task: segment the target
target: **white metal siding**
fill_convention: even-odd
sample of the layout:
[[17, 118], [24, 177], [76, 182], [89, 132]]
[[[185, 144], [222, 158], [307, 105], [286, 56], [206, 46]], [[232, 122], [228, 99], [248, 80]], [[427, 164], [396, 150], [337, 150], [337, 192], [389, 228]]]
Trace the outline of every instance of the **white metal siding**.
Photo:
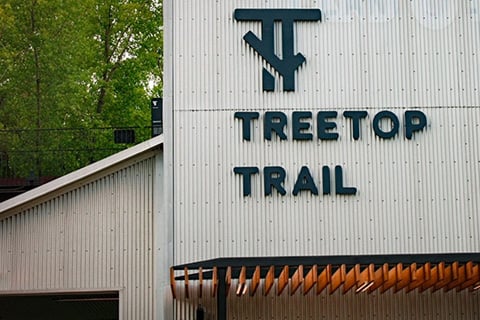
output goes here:
[[[307, 106], [324, 108], [341, 107], [384, 107], [478, 106], [478, 95], [480, 88], [480, 75], [474, 66], [478, 63], [479, 49], [478, 30], [480, 23], [480, 5], [478, 1], [418, 0], [414, 1], [296, 0], [257, 1], [253, 0], [231, 1], [198, 0], [194, 1], [174, 1], [174, 29], [174, 109], [178, 111], [260, 108], [278, 109]], [[233, 13], [236, 8], [316, 8], [322, 10], [322, 22], [297, 22], [295, 28], [296, 49], [308, 59], [296, 74], [296, 93], [263, 93], [261, 86], [262, 59], [242, 38], [250, 30], [261, 37], [261, 24], [257, 22], [239, 22], [234, 20]]]
[[[258, 121], [252, 142], [242, 141], [240, 120], [235, 120], [231, 112], [215, 112], [216, 128], [210, 128], [209, 113], [186, 114], [176, 121], [181, 122], [176, 150], [177, 161], [176, 218], [176, 260], [184, 262], [227, 256], [304, 255], [415, 253], [475, 252], [480, 249], [480, 218], [477, 211], [480, 205], [477, 195], [480, 185], [480, 141], [475, 138], [480, 122], [480, 108], [431, 108], [423, 110], [431, 123], [424, 132], [417, 133], [411, 141], [398, 137], [393, 140], [380, 141], [371, 130], [371, 117], [365, 119], [361, 139], [357, 141], [351, 139], [350, 126], [343, 118], [338, 118], [340, 141], [264, 141], [260, 136], [263, 121]], [[356, 196], [313, 196], [308, 193], [296, 197], [291, 194], [300, 166], [308, 165], [321, 192], [321, 166], [328, 165], [331, 169], [338, 164], [343, 166], [346, 184], [359, 188]], [[287, 170], [286, 196], [275, 195], [268, 197], [263, 196], [263, 176], [257, 175], [252, 178], [252, 197], [242, 197], [242, 178], [233, 172], [234, 166], [258, 166], [262, 172], [263, 166], [282, 166]], [[187, 142], [196, 140], [195, 148]], [[393, 110], [400, 115], [404, 110]], [[211, 150], [206, 153], [194, 150]], [[379, 110], [369, 109], [373, 114]]]
[[[478, 58], [480, 54], [478, 1], [264, 1], [174, 1], [173, 78], [175, 209], [175, 263], [226, 256], [403, 253], [478, 251], [480, 247], [479, 187], [480, 145], [478, 141], [480, 113]], [[234, 22], [233, 11], [237, 8], [320, 8], [323, 14], [322, 22], [298, 22], [295, 29], [297, 50], [303, 53], [307, 61], [296, 74], [296, 91], [264, 93], [261, 86], [262, 59], [241, 38], [250, 30], [260, 35], [260, 22]], [[289, 141], [264, 141], [262, 134], [264, 111], [283, 111], [291, 122], [292, 111], [313, 111], [312, 127], [315, 128], [315, 113], [326, 110], [338, 110], [339, 141], [292, 141], [290, 123], [287, 129]], [[359, 188], [356, 196], [292, 196], [291, 192], [298, 172], [304, 164], [309, 167], [319, 187], [322, 165], [343, 166], [346, 184]], [[402, 129], [404, 111], [413, 109], [420, 110], [427, 115], [428, 127], [408, 141], [402, 135], [391, 140], [382, 140], [375, 136], [371, 128], [372, 117], [381, 110], [390, 110], [399, 117]], [[240, 176], [232, 173], [235, 166], [281, 166], [287, 170], [287, 196], [263, 196], [261, 174], [254, 177], [252, 197], [242, 197]], [[260, 111], [260, 119], [255, 121], [252, 142], [242, 141], [242, 123], [234, 118], [234, 111]], [[367, 110], [370, 116], [362, 122], [362, 135], [359, 141], [352, 140], [350, 124], [340, 113], [347, 110]]]
[[[371, 294], [363, 293], [356, 295], [353, 291], [343, 295], [340, 289], [331, 295], [325, 291], [317, 296], [313, 291], [305, 296], [298, 292], [292, 296], [285, 292], [281, 296], [277, 296], [273, 289], [268, 296], [257, 295], [251, 298], [248, 294], [239, 298], [235, 295], [234, 288], [231, 288], [227, 302], [228, 320], [285, 319], [314, 320], [329, 319], [408, 319], [455, 320], [460, 319], [471, 320], [480, 318], [480, 294], [467, 292], [458, 293], [454, 290], [446, 293], [442, 291], [418, 293], [395, 293], [391, 291], [384, 294], [375, 293]], [[195, 319], [196, 308], [200, 305], [206, 310], [205, 319], [216, 319], [216, 301], [209, 296], [209, 287], [205, 287], [203, 300], [193, 297], [187, 300], [176, 300], [176, 309], [177, 319]]]
[[84, 290], [120, 290], [121, 319], [153, 319], [153, 313], [153, 217], [153, 209], [155, 162], [155, 155], [129, 165], [129, 166], [83, 185], [27, 210], [0, 221], [0, 293], [41, 292], [64, 292]]
[[[173, 113], [174, 181], [174, 264], [227, 256], [251, 256], [302, 255], [476, 252], [480, 251], [480, 225], [478, 191], [480, 187], [480, 144], [478, 140], [480, 125], [480, 90], [479, 55], [480, 1], [426, 0], [422, 1], [292, 0], [260, 1], [172, 0], [172, 18], [171, 83], [168, 109]], [[348, 295], [308, 295], [229, 298], [229, 319], [478, 319], [479, 313], [479, 292], [440, 292], [432, 293]], [[322, 12], [322, 22], [300, 22], [295, 25], [296, 49], [308, 60], [296, 73], [296, 92], [262, 92], [262, 67], [270, 67], [241, 39], [249, 30], [260, 37], [260, 22], [237, 22], [232, 17], [236, 8], [319, 8]], [[291, 122], [292, 111], [313, 111], [312, 128], [316, 126], [315, 113], [328, 110], [337, 110], [339, 141], [292, 141], [290, 122], [287, 141], [265, 141], [262, 136], [264, 111], [283, 111]], [[292, 196], [291, 191], [298, 172], [303, 165], [308, 166], [320, 187], [322, 165], [343, 166], [346, 184], [359, 188], [356, 196]], [[381, 140], [372, 133], [372, 117], [381, 110], [389, 110], [399, 116], [403, 131], [403, 112], [414, 109], [425, 112], [429, 126], [409, 141], [401, 135], [391, 140]], [[235, 166], [281, 166], [287, 170], [286, 196], [263, 196], [261, 174], [254, 177], [251, 197], [242, 197], [241, 177], [232, 173]], [[215, 302], [206, 297], [201, 301], [194, 298], [176, 301], [176, 319], [195, 319], [195, 307], [200, 303], [208, 308], [207, 319], [214, 319]], [[345, 110], [367, 110], [370, 116], [362, 122], [361, 139], [355, 142], [351, 137], [350, 123], [340, 115]], [[258, 111], [261, 115], [252, 128], [253, 138], [251, 142], [242, 141], [242, 123], [234, 118], [235, 111]]]

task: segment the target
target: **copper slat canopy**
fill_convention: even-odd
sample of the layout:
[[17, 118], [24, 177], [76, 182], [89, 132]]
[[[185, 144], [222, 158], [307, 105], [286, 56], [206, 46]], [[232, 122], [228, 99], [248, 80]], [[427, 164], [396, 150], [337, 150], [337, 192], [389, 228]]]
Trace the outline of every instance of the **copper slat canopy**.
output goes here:
[[[480, 274], [479, 269], [480, 253], [456, 253], [450, 254], [377, 255], [363, 256], [311, 256], [289, 257], [255, 257], [221, 258], [179, 265], [171, 267], [171, 285], [173, 297], [178, 299], [176, 287], [181, 281], [185, 287], [185, 297], [189, 297], [190, 286], [196, 283], [202, 289], [205, 281], [212, 281], [210, 295], [216, 296], [219, 282], [226, 284], [226, 295], [234, 279], [236, 296], [251, 295], [268, 295], [274, 286], [276, 295], [286, 294], [290, 295], [299, 294], [307, 295], [312, 289], [318, 295], [326, 290], [331, 294], [338, 290], [345, 294], [352, 290], [357, 293], [371, 293], [375, 291], [383, 293], [389, 290], [410, 292], [414, 290], [421, 292], [427, 290], [436, 291], [442, 289], [446, 291], [452, 290], [461, 291], [467, 289], [471, 291], [480, 289]], [[225, 275], [225, 279], [219, 279], [219, 274]], [[203, 290], [196, 290], [200, 296]]]

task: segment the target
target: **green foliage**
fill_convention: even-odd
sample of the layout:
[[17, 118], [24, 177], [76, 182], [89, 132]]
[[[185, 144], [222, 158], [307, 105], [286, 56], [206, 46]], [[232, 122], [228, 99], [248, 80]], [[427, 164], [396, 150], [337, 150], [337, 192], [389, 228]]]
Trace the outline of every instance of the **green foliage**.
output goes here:
[[[4, 0], [0, 5], [0, 100], [0, 174], [8, 171], [10, 175], [27, 177], [32, 172], [37, 175], [61, 175], [98, 159], [118, 150], [119, 146], [113, 144], [112, 133], [90, 129], [116, 127], [145, 127], [150, 125], [150, 98], [161, 96], [162, 4], [155, 0], [144, 1], [136, 0], [101, 1], [97, 0]], [[9, 164], [14, 170], [2, 170], [2, 154], [7, 155]], [[148, 138], [148, 134], [136, 134], [143, 140]], [[82, 130], [67, 130], [71, 128]]]

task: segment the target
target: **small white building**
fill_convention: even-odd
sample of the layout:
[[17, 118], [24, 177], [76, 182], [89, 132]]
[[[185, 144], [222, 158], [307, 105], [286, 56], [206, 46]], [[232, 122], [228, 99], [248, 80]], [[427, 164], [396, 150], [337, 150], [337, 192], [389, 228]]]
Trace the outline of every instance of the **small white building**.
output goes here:
[[0, 204], [0, 319], [163, 319], [163, 299], [171, 299], [163, 292], [168, 289], [168, 244], [167, 240], [171, 219], [166, 213], [164, 204], [163, 153], [163, 137], [160, 136], [143, 143]]

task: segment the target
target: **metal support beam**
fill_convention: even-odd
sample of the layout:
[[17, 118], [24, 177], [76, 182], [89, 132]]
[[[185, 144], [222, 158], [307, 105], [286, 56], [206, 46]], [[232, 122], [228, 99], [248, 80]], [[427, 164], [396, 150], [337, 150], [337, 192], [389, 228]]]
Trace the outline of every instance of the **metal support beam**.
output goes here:
[[218, 271], [218, 281], [217, 304], [217, 320], [227, 320], [227, 303], [226, 280], [226, 268], [219, 268]]
[[429, 263], [436, 264], [443, 262], [449, 263], [452, 262], [466, 263], [470, 261], [476, 263], [480, 263], [480, 252], [474, 252], [470, 253], [425, 254], [408, 254], [386, 255], [341, 256], [297, 256], [275, 257], [243, 257], [233, 258], [235, 257], [213, 259], [174, 266], [174, 270], [183, 270], [185, 266], [191, 269], [197, 269], [201, 267], [205, 270], [215, 267], [221, 268], [232, 267], [232, 269], [239, 269], [246, 266], [247, 271], [254, 270], [256, 266], [261, 266], [268, 267], [273, 266], [277, 267], [292, 266], [297, 266], [301, 264], [305, 267], [316, 265], [327, 266], [325, 265], [339, 266], [343, 264], [349, 267], [359, 264], [364, 267], [373, 264], [379, 267], [386, 263], [392, 266], [399, 263], [408, 264], [416, 263], [421, 264]]

